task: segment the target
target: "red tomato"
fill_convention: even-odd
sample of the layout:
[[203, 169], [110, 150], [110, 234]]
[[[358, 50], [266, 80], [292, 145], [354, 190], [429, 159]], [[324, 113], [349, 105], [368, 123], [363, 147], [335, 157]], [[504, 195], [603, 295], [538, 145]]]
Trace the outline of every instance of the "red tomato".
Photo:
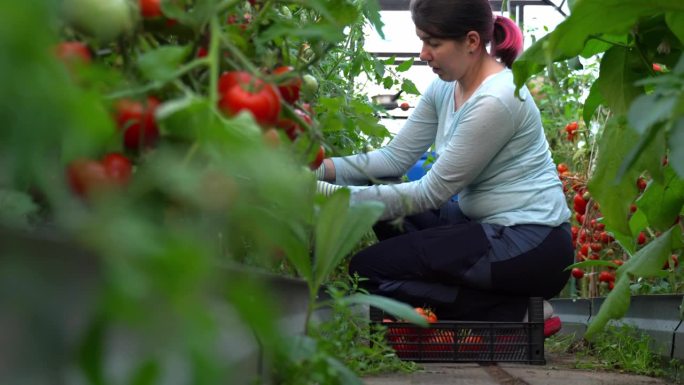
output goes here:
[[642, 245], [645, 243], [646, 243], [647, 239], [646, 234], [643, 232], [638, 233], [637, 244]]
[[453, 351], [454, 347], [454, 336], [453, 331], [438, 329], [433, 330], [425, 330], [426, 334], [424, 347], [426, 351], [440, 351], [444, 352]]
[[58, 44], [55, 49], [55, 53], [58, 58], [64, 62], [68, 64], [75, 62], [88, 63], [92, 62], [92, 57], [91, 53], [86, 44], [76, 41], [70, 41], [68, 42], [63, 42]]
[[116, 119], [119, 129], [124, 130], [124, 143], [125, 147], [131, 150], [137, 150], [143, 147], [152, 147], [158, 139], [159, 135], [159, 130], [155, 120], [154, 113], [159, 103], [155, 98], [149, 97], [146, 105], [138, 101], [123, 99], [117, 102], [115, 106], [116, 114]]
[[[301, 77], [292, 77], [278, 85], [278, 89], [283, 99], [287, 102], [291, 104], [295, 103], [299, 98], [300, 90], [302, 83]], [[278, 75], [283, 75], [287, 73], [291, 72], [295, 69], [290, 66], [281, 66], [273, 69], [273, 74]]]
[[672, 268], [676, 268], [678, 266], [679, 260], [678, 262], [678, 257], [676, 254], [672, 254], [668, 260], [664, 263], [663, 269], [669, 269], [671, 264]]
[[615, 277], [614, 273], [607, 271], [603, 271], [601, 272], [600, 273], [598, 279], [601, 282], [611, 282], [615, 281]]
[[432, 323], [437, 322], [437, 318], [436, 314], [430, 309], [421, 307], [417, 307], [416, 306], [415, 311], [422, 316], [430, 323]]
[[662, 68], [660, 64], [656, 63], [653, 63], [652, 66], [653, 71], [656, 72], [662, 72]]
[[586, 256], [590, 253], [589, 252], [590, 247], [589, 243], [583, 243], [579, 251], [579, 254]]
[[400, 105], [400, 109], [404, 111], [405, 111], [409, 110], [410, 106], [409, 103], [405, 102], [402, 102]]
[[[283, 118], [278, 121], [277, 127], [282, 128], [291, 140], [295, 140], [300, 133], [305, 131], [298, 123], [293, 120], [287, 118]], [[313, 123], [312, 119], [303, 111], [299, 109], [295, 109], [294, 112], [305, 121], [308, 125], [312, 125]]]
[[222, 74], [219, 78], [218, 82], [218, 86], [219, 94], [223, 95], [226, 92], [235, 85], [240, 84], [248, 84], [254, 79], [252, 75], [245, 71], [230, 71]]
[[162, 16], [162, 12], [160, 2], [160, 0], [139, 0], [139, 4], [141, 15], [145, 18], [154, 18]]
[[79, 159], [70, 163], [67, 168], [67, 176], [70, 187], [76, 194], [82, 197], [85, 197], [89, 195], [95, 190], [105, 188], [110, 182], [104, 167], [101, 163], [93, 160], [85, 159]]
[[646, 189], [647, 185], [647, 182], [645, 178], [641, 177], [639, 177], [636, 182], [636, 186], [637, 186], [640, 192], [642, 192]]
[[568, 171], [568, 169], [567, 165], [563, 163], [559, 163], [557, 166], [557, 170], [559, 174], [561, 174]]
[[325, 157], [325, 150], [323, 146], [320, 146], [315, 158], [309, 165], [310, 170], [315, 170], [319, 168], [323, 161]]
[[578, 128], [578, 123], [574, 121], [572, 122], [567, 124], [565, 128], [566, 132], [569, 134], [574, 134], [574, 133]]
[[581, 194], [578, 193], [573, 196], [574, 208], [575, 212], [579, 214], [585, 214], [587, 202]]
[[579, 279], [583, 278], [584, 274], [584, 272], [582, 269], [578, 268], [573, 268], [571, 271], [572, 276], [577, 279]]
[[103, 158], [101, 162], [108, 177], [119, 185], [125, 185], [130, 179], [132, 168], [131, 162], [124, 155], [117, 153], [109, 153]]
[[599, 252], [602, 250], [603, 246], [601, 243], [597, 242], [592, 242], [590, 245], [591, 250], [595, 252]]
[[261, 125], [266, 126], [277, 124], [281, 108], [280, 99], [278, 92], [273, 85], [257, 80], [248, 85], [238, 84], [230, 88], [222, 94], [221, 100], [219, 102], [219, 108], [229, 116], [233, 116], [242, 111], [249, 111], [257, 122]]

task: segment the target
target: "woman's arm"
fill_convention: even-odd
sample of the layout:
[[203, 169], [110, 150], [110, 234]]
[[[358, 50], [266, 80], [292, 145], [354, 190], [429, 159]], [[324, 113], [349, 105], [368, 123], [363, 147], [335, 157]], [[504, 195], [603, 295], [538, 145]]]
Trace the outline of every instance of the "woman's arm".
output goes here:
[[424, 177], [417, 181], [392, 185], [382, 185], [352, 188], [352, 201], [369, 200], [382, 201], [387, 206], [381, 219], [389, 219], [437, 208], [452, 196], [458, 193], [480, 175], [490, 162], [508, 142], [515, 132], [514, 120], [511, 112], [497, 98], [485, 97], [472, 105], [470, 110], [462, 116], [445, 150]]
[[[331, 158], [330, 162], [326, 163], [326, 174], [324, 180], [343, 185], [365, 185], [372, 178], [380, 179], [401, 177], [420, 157], [434, 143], [438, 122], [437, 111], [432, 93], [435, 87], [431, 84], [402, 128], [387, 145], [379, 149], [363, 154]], [[329, 175], [327, 169], [331, 169]]]

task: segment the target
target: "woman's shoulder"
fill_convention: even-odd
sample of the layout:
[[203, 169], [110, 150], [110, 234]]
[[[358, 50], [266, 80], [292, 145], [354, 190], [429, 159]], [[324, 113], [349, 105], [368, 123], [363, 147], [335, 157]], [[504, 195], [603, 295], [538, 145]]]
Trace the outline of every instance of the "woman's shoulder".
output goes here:
[[[522, 101], [515, 94], [516, 87], [514, 81], [513, 74], [510, 69], [506, 68], [506, 69], [489, 76], [481, 86], [478, 93], [481, 96], [492, 96], [507, 102], [516, 101]], [[528, 93], [524, 85], [520, 92], [520, 95], [523, 100], [527, 98]]]

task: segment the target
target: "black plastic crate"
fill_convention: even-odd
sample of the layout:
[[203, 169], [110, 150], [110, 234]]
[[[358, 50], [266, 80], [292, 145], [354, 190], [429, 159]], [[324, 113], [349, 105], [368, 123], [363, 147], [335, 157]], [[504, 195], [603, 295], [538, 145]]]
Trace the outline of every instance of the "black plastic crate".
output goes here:
[[[528, 314], [529, 322], [493, 322], [471, 321], [440, 321], [432, 324], [426, 329], [410, 323], [400, 322], [385, 322], [381, 324], [387, 327], [386, 340], [400, 359], [408, 361], [427, 362], [513, 362], [542, 365], [546, 363], [544, 355], [544, 340], [543, 299], [535, 297], [530, 299]], [[381, 323], [384, 317], [383, 311], [370, 307], [371, 322]]]

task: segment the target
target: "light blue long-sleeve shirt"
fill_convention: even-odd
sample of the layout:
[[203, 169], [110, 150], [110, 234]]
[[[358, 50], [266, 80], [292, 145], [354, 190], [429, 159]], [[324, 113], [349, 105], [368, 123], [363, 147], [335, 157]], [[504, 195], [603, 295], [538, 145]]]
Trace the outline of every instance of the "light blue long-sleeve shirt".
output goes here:
[[[437, 79], [431, 83], [406, 123], [388, 145], [365, 154], [333, 158], [336, 172], [336, 184], [351, 186], [352, 201], [375, 200], [385, 203], [385, 211], [380, 219], [388, 219], [438, 208], [452, 196], [458, 193], [460, 206], [465, 215], [475, 221], [510, 226], [520, 224], [539, 224], [556, 226], [568, 220], [570, 214], [541, 123], [540, 114], [528, 90], [524, 86], [520, 91], [521, 100], [515, 96], [512, 72], [508, 68], [486, 79], [468, 100], [456, 112], [454, 104], [454, 82], [445, 82]], [[421, 180], [390, 185], [358, 186], [367, 183], [368, 177], [381, 178], [396, 178], [404, 174], [433, 143], [437, 157], [432, 167]]]

